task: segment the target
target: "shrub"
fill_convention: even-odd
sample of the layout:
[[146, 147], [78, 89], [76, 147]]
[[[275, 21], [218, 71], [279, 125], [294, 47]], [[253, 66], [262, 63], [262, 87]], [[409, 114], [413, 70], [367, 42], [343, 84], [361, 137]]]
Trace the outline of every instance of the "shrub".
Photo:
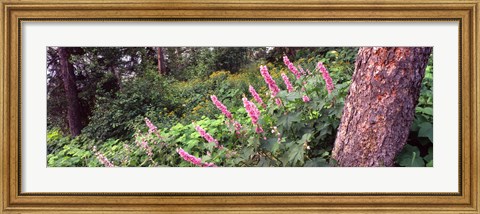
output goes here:
[[[289, 67], [288, 71], [284, 69], [276, 69], [270, 74], [267, 67], [262, 67], [261, 73], [269, 89], [268, 93], [262, 97], [255, 92], [246, 94], [234, 94], [230, 96], [212, 96], [213, 105], [220, 109], [223, 115], [218, 115], [219, 109], [214, 117], [205, 116], [193, 123], [184, 124], [179, 123], [169, 128], [157, 128], [150, 120], [146, 119], [148, 131], [138, 131], [135, 135], [135, 145], [130, 145], [140, 150], [140, 157], [135, 156], [139, 161], [126, 161], [110, 160], [115, 166], [128, 166], [134, 162], [142, 166], [320, 166], [335, 165], [329, 158], [332, 145], [343, 107], [343, 99], [337, 99], [345, 95], [348, 84], [340, 84], [334, 85], [327, 70], [321, 62], [318, 68], [309, 72], [300, 70], [285, 58], [285, 64]], [[228, 72], [215, 72], [209, 80], [214, 85], [244, 84], [238, 81], [228, 82]], [[241, 102], [244, 108], [232, 106]], [[277, 75], [280, 80], [273, 80]], [[108, 153], [104, 152], [104, 156], [108, 157]], [[230, 101], [235, 99], [240, 101], [234, 102]], [[303, 67], [310, 67], [306, 63]], [[222, 89], [216, 92], [223, 93]], [[277, 73], [288, 72], [281, 75]]]

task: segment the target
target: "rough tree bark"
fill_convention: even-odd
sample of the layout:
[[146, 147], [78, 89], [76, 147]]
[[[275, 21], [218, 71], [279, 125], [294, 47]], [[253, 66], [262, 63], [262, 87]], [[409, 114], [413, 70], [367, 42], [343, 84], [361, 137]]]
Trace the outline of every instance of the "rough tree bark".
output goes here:
[[342, 117], [338, 130], [332, 156], [340, 166], [393, 166], [397, 155], [405, 145], [413, 119], [425, 70], [432, 48], [426, 47], [404, 48], [360, 48], [356, 61], [355, 70], [349, 90], [349, 94], [346, 99]]
[[63, 47], [59, 47], [58, 51], [60, 66], [61, 75], [63, 82], [66, 97], [67, 101], [67, 117], [70, 133], [72, 136], [76, 136], [81, 133], [82, 125], [82, 114], [80, 106], [80, 102], [78, 96], [78, 92], [75, 80], [74, 67], [69, 61], [71, 55], [71, 51], [67, 48]]
[[157, 56], [158, 70], [160, 75], [165, 75], [167, 73], [166, 70], [166, 66], [165, 62], [164, 53], [163, 49], [161, 47], [157, 47]]

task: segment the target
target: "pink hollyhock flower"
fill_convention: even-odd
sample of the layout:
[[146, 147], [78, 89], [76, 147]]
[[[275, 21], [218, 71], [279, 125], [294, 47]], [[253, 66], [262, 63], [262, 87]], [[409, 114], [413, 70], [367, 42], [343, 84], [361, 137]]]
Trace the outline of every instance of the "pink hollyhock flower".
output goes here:
[[145, 122], [149, 129], [149, 133], [155, 132], [157, 131], [157, 127], [146, 117], [145, 118]]
[[140, 141], [136, 141], [136, 145], [144, 150], [149, 157], [151, 158], [153, 155], [153, 151], [151, 147], [149, 146], [148, 142], [143, 139]]
[[278, 106], [281, 106], [282, 104], [282, 102], [280, 98], [276, 98], [275, 101]]
[[322, 62], [318, 62], [317, 67], [322, 74], [322, 76], [326, 84], [326, 88], [327, 88], [329, 94], [333, 91], [334, 87], [332, 79], [329, 74], [329, 73], [325, 67]]
[[300, 73], [303, 75], [307, 74], [306, 73], [303, 68], [299, 65], [298, 68], [300, 69]]
[[213, 163], [205, 162], [207, 163], [204, 163], [203, 162], [202, 167], [218, 167]]
[[264, 131], [261, 126], [260, 127], [257, 123], [256, 129], [256, 133], [263, 133]]
[[259, 110], [257, 108], [254, 103], [250, 102], [246, 97], [242, 98], [243, 103], [246, 110], [251, 119], [253, 124], [257, 124], [260, 114]]
[[286, 73], [281, 73], [282, 79], [283, 79], [289, 93], [292, 92], [293, 92], [294, 88], [293, 90], [293, 87], [288, 78], [285, 74]]
[[261, 98], [253, 87], [253, 86], [250, 85], [249, 88], [249, 90], [251, 94], [258, 104], [263, 106], [264, 108], [266, 107]]
[[280, 91], [275, 81], [271, 76], [268, 71], [268, 70], [267, 66], [260, 66], [260, 70], [261, 74], [264, 78], [264, 79], [267, 84], [269, 88], [272, 93], [272, 97], [276, 96], [279, 91]]
[[93, 150], [95, 153], [95, 155], [99, 161], [101, 163], [106, 167], [115, 167], [108, 159], [108, 158], [103, 155], [103, 154], [98, 151], [97, 150], [95, 145], [93, 148]]
[[215, 143], [215, 144], [218, 149], [219, 145], [219, 142], [215, 139], [202, 128], [200, 126], [196, 126], [195, 128], [200, 135], [206, 140], [210, 143]]
[[218, 109], [222, 111], [222, 112], [227, 118], [232, 119], [233, 119], [232, 115], [228, 110], [226, 106], [221, 103], [215, 95], [211, 95], [211, 99], [214, 104], [215, 104]]
[[303, 96], [303, 101], [305, 102], [309, 102], [310, 100], [310, 98], [306, 95]]
[[284, 63], [289, 69], [296, 77], [298, 80], [300, 77], [300, 73], [297, 68], [292, 64], [294, 63], [291, 63], [287, 56], [284, 56], [283, 59]]
[[239, 132], [240, 131], [242, 127], [240, 123], [236, 121], [234, 121], [234, 125], [235, 129], [237, 132], [238, 134]]
[[311, 75], [311, 73], [309, 69], [306, 69], [308, 75]]
[[186, 152], [181, 148], [179, 148], [178, 150], [177, 148], [177, 153], [186, 161], [198, 166], [202, 165], [201, 162], [201, 158], [196, 157]]
[[263, 131], [263, 129], [259, 126], [258, 121], [260, 114], [259, 110], [257, 108], [254, 103], [250, 102], [247, 98], [243, 97], [242, 100], [244, 104], [244, 106], [250, 118], [253, 125], [256, 125], [256, 132], [258, 133], [262, 133]]

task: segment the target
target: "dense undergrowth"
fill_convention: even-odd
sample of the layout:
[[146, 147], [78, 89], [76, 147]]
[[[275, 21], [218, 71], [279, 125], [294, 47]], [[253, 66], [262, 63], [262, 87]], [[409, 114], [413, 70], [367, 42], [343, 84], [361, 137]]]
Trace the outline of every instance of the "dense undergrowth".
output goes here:
[[[354, 69], [355, 49], [333, 49], [321, 55], [302, 55], [291, 62], [271, 62], [261, 61], [247, 65], [234, 72], [222, 70], [186, 80], [165, 76], [159, 76], [154, 68], [147, 68], [143, 75], [125, 83], [120, 90], [114, 93], [104, 91], [95, 97], [95, 107], [88, 126], [82, 130], [82, 134], [74, 138], [63, 133], [60, 128], [50, 127], [47, 134], [47, 162], [50, 167], [86, 166], [90, 167], [113, 166], [145, 167], [150, 166], [267, 166], [312, 167], [337, 166], [331, 156], [331, 152], [342, 113], [343, 105]], [[422, 85], [421, 95], [408, 141], [403, 151], [397, 156], [397, 166], [433, 166], [433, 67], [430, 59]], [[259, 68], [262, 63], [267, 67]]]

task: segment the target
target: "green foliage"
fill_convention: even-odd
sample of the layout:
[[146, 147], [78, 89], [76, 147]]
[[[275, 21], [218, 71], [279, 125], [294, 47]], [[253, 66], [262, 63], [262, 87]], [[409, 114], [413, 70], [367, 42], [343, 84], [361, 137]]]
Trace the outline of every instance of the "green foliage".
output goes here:
[[216, 70], [228, 70], [234, 73], [238, 72], [243, 66], [247, 64], [248, 60], [247, 53], [248, 55], [248, 48], [244, 47], [218, 47], [214, 49], [214, 61], [216, 66], [215, 67]]
[[169, 73], [178, 80], [183, 81], [187, 81], [194, 78], [199, 77], [204, 77], [209, 76], [211, 72], [215, 70], [215, 64], [214, 53], [212, 49], [207, 47], [174, 47], [170, 48], [165, 48], [168, 56], [167, 61], [167, 68], [169, 69]]
[[[433, 59], [431, 55], [425, 71], [425, 76], [422, 82], [422, 86], [418, 104], [416, 108], [415, 118], [411, 127], [411, 131], [407, 144], [402, 152], [397, 157], [403, 157], [409, 154], [413, 148], [418, 150], [418, 155], [424, 159], [426, 166], [431, 167], [433, 166], [433, 91], [432, 93], [433, 85]], [[417, 160], [418, 166], [421, 161], [418, 158]], [[402, 166], [402, 163], [398, 162], [398, 164]], [[425, 164], [421, 165], [424, 166]]]
[[[345, 96], [349, 84], [337, 84], [336, 89], [331, 95], [326, 91], [324, 81], [320, 74], [312, 69], [312, 73], [297, 79], [282, 67], [271, 68], [272, 76], [277, 79], [277, 84], [283, 88], [283, 80], [279, 79], [279, 73], [285, 71], [296, 88], [296, 92], [281, 91], [276, 97], [264, 96], [265, 107], [258, 105], [261, 116], [258, 124], [253, 124], [241, 101], [242, 96], [249, 95], [247, 75], [236, 74], [232, 75], [227, 72], [217, 72], [212, 74], [209, 79], [201, 84], [187, 84], [175, 83], [170, 86], [178, 97], [170, 102], [183, 107], [172, 110], [179, 120], [195, 116], [185, 116], [190, 108], [193, 114], [201, 110], [197, 108], [200, 103], [207, 102], [212, 113], [202, 112], [202, 116], [193, 123], [185, 121], [167, 126], [152, 115], [156, 124], [161, 124], [160, 129], [146, 132], [145, 127], [136, 126], [139, 130], [134, 136], [134, 143], [125, 143], [125, 147], [120, 147], [118, 140], [108, 140], [104, 143], [95, 142], [97, 157], [101, 154], [116, 166], [194, 166], [174, 153], [179, 148], [192, 155], [201, 158], [204, 163], [212, 163], [218, 166], [328, 166], [332, 164], [329, 157], [333, 143], [335, 132], [343, 107], [343, 99], [335, 98]], [[117, 117], [128, 123], [131, 119], [128, 114], [136, 115], [141, 108], [138, 104], [144, 105], [150, 103], [144, 99], [156, 97], [150, 92], [157, 79], [148, 76], [149, 81], [139, 80], [128, 89], [141, 91], [116, 95], [122, 103], [111, 102], [104, 106], [104, 119], [96, 118], [95, 120], [107, 121], [112, 124], [101, 124], [94, 130], [104, 134], [106, 126], [111, 128], [108, 134], [119, 135], [118, 131], [126, 131], [125, 129], [115, 130], [121, 125], [129, 127], [125, 124], [115, 123]], [[222, 115], [205, 95], [214, 92], [233, 113], [235, 120], [231, 120]], [[222, 147], [217, 147], [214, 143], [208, 142], [195, 130], [195, 126], [200, 126], [217, 139]], [[171, 93], [167, 91], [159, 101], [165, 103]], [[267, 88], [258, 86], [259, 94], [266, 94]], [[242, 129], [235, 129], [233, 123], [242, 123]], [[302, 100], [305, 94], [312, 100], [308, 103]], [[264, 81], [256, 70], [258, 78], [254, 82]], [[264, 132], [257, 132], [257, 126], [263, 127]], [[143, 90], [146, 83], [150, 83], [149, 90]], [[282, 99], [282, 104], [278, 105], [275, 99]], [[303, 67], [313, 67], [305, 62]], [[126, 112], [115, 112], [122, 108]], [[146, 96], [138, 98], [139, 94]], [[121, 103], [126, 106], [118, 107]], [[63, 147], [64, 150], [72, 147]], [[98, 165], [98, 160], [93, 161]]]
[[[143, 115], [150, 111], [158, 111], [161, 109], [173, 109], [174, 107], [168, 92], [168, 88], [169, 80], [158, 76], [155, 70], [149, 70], [142, 76], [136, 78], [132, 81], [124, 84], [121, 90], [111, 96], [109, 93], [98, 93], [101, 94], [109, 94], [106, 96], [97, 96], [94, 114], [90, 118], [90, 123], [82, 130], [89, 138], [100, 140], [105, 140], [114, 137], [125, 140], [132, 136], [135, 125], [144, 119], [138, 116]], [[104, 89], [100, 88], [97, 90], [101, 91]]]
[[92, 152], [87, 149], [88, 147], [92, 145], [92, 141], [82, 136], [72, 139], [68, 137], [63, 137], [60, 132], [56, 129], [47, 132], [47, 151], [48, 149], [47, 162], [48, 166], [59, 167], [75, 166], [77, 167], [82, 166], [86, 166], [94, 160], [92, 157]]
[[413, 167], [421, 167], [425, 166], [425, 162], [424, 161], [420, 156], [420, 150], [416, 147], [410, 145], [406, 145], [403, 149], [401, 153], [398, 155], [397, 160], [400, 166]]

